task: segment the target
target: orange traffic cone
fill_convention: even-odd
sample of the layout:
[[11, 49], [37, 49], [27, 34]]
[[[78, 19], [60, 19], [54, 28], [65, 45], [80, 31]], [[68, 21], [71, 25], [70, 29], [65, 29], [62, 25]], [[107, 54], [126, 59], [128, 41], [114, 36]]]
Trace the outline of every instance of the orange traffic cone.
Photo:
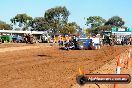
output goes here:
[[129, 52], [131, 52], [131, 48], [129, 48]]
[[116, 74], [120, 74], [121, 72], [121, 62], [120, 55], [118, 55], [117, 65], [116, 70]]
[[80, 67], [79, 70], [80, 75], [84, 75], [84, 69], [83, 71]]
[[118, 88], [118, 85], [116, 84], [114, 84], [114, 88]]
[[128, 56], [127, 63], [127, 69], [131, 64], [131, 48], [129, 48]]
[[[120, 55], [118, 55], [117, 61], [116, 74], [120, 74], [121, 72], [121, 62]], [[118, 88], [118, 84], [114, 84], [114, 88]]]

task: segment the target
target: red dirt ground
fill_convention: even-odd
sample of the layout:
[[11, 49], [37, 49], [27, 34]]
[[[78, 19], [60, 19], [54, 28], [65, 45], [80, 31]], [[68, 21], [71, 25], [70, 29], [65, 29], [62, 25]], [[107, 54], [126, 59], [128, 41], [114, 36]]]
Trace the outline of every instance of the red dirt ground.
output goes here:
[[[27, 45], [25, 44], [3, 44], [5, 45], [0, 45], [1, 50], [7, 49], [7, 47], [10, 48], [17, 46], [15, 50], [14, 51], [10, 51], [0, 52], [0, 88], [70, 88], [76, 84], [76, 76], [78, 73], [78, 68], [81, 67], [85, 69], [86, 73], [92, 73], [96, 70], [100, 68], [104, 65], [112, 60], [120, 53], [126, 50], [129, 47], [123, 46], [111, 46], [113, 47], [107, 46], [103, 47], [99, 50], [71, 50], [69, 51], [59, 50], [58, 47], [54, 46], [53, 47], [47, 46], [43, 44]], [[24, 47], [26, 49], [19, 50], [19, 47]], [[29, 45], [30, 49], [26, 48]], [[31, 48], [33, 47], [34, 47], [37, 46], [37, 48]]]

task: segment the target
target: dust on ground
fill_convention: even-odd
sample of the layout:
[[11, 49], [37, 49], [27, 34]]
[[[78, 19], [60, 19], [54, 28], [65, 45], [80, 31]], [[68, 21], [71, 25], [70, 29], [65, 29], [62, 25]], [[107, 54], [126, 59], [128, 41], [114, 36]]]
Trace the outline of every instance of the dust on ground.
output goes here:
[[[57, 46], [49, 46], [42, 44], [29, 45], [21, 44], [16, 44], [17, 46], [8, 44], [3, 47], [1, 44], [0, 46], [3, 50], [8, 48], [15, 47], [13, 51], [10, 51], [0, 52], [0, 88], [72, 88], [75, 84], [76, 86], [76, 76], [78, 73], [78, 69], [79, 67], [83, 67], [85, 69], [86, 73], [90, 74], [99, 69], [106, 64], [116, 58], [114, 57], [116, 56], [127, 49], [129, 47], [123, 46], [107, 46], [103, 47], [99, 50], [71, 50], [67, 51], [63, 50], [59, 50]], [[26, 47], [27, 48], [22, 49], [19, 48], [22, 47]], [[37, 47], [38, 48], [33, 48], [33, 47]], [[29, 46], [30, 48], [27, 49]]]

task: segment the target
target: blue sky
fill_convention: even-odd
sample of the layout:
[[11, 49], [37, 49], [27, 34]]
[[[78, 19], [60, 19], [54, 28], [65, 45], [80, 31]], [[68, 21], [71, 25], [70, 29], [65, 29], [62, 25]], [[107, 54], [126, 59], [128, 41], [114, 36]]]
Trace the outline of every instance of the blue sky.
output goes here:
[[132, 27], [132, 13], [131, 8], [132, 0], [1, 0], [0, 3], [0, 20], [4, 21], [8, 23], [10, 23], [10, 18], [14, 17], [17, 14], [23, 13], [27, 13], [29, 15], [33, 17], [39, 17], [44, 16], [44, 13], [47, 9], [58, 6], [66, 6], [68, 10], [69, 10], [71, 14], [70, 13], [69, 20], [70, 22], [74, 21], [79, 25], [82, 27], [86, 27], [85, 24], [86, 20], [84, 20], [84, 17], [95, 16], [100, 16], [107, 20], [108, 19], [113, 16], [119, 16], [123, 18], [123, 19], [126, 23], [125, 25], [129, 27]]

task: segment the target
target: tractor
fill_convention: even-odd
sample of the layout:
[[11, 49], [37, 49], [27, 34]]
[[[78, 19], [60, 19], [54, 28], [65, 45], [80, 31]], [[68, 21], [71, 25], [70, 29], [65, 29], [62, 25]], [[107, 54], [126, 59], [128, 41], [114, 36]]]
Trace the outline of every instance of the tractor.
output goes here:
[[24, 37], [24, 41], [27, 43], [33, 44], [34, 43], [34, 39], [32, 34], [26, 34], [25, 32]]
[[102, 41], [103, 45], [108, 44], [111, 46], [113, 46], [115, 43], [115, 39], [114, 34], [113, 36], [111, 31], [103, 31], [102, 34], [102, 38], [103, 36]]

